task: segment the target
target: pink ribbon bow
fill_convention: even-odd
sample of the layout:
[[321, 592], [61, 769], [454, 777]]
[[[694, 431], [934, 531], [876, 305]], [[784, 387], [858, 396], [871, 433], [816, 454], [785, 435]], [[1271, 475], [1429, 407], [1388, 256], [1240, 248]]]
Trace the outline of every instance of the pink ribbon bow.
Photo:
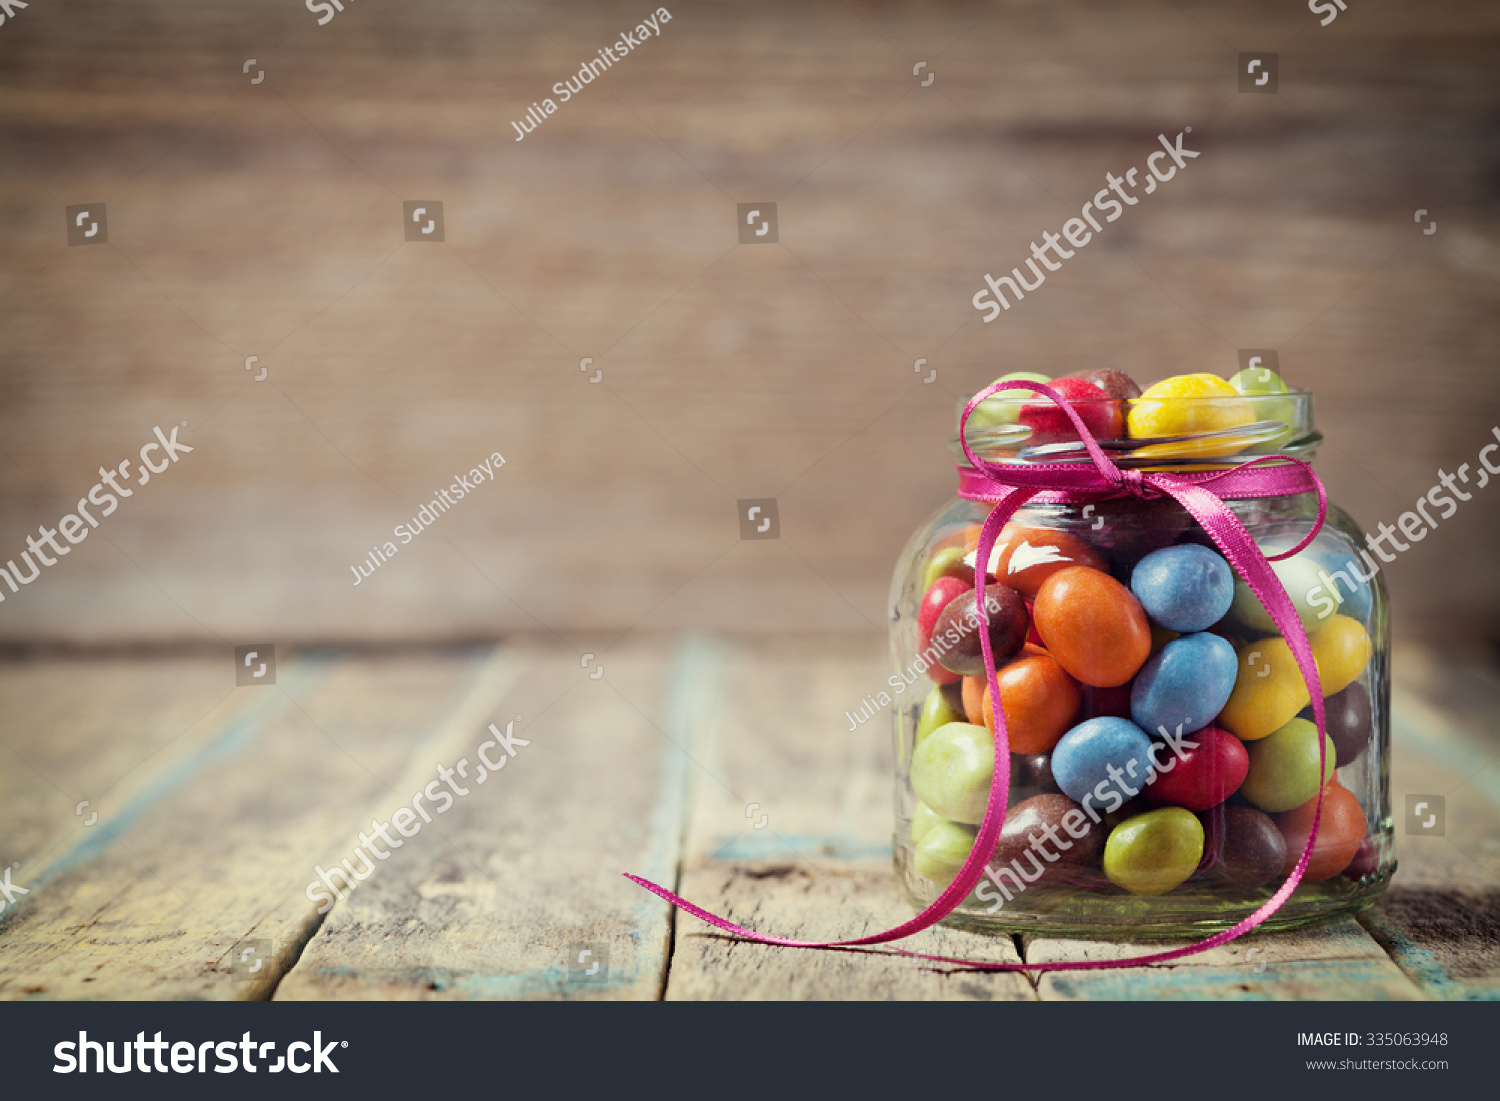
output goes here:
[[[1327, 494], [1308, 463], [1274, 454], [1217, 471], [1177, 473], [1122, 470], [1111, 462], [1074, 410], [1052, 388], [1028, 381], [994, 383], [970, 398], [960, 422], [960, 443], [972, 469], [960, 466], [960, 497], [994, 504], [981, 529], [976, 556], [976, 581], [982, 574], [999, 531], [1021, 505], [1030, 500], [1073, 505], [1126, 496], [1150, 499], [1169, 495], [1196, 519], [1266, 608], [1290, 648], [1309, 689], [1319, 737], [1320, 775], [1327, 775], [1325, 710], [1319, 679], [1309, 640], [1291, 601], [1268, 562], [1293, 556], [1312, 543], [1327, 516]], [[917, 916], [885, 932], [839, 941], [801, 941], [753, 931], [710, 913], [655, 883], [627, 873], [628, 879], [713, 926], [751, 941], [786, 947], [828, 949], [882, 944], [908, 937], [941, 921], [965, 899], [981, 878], [1004, 823], [1008, 803], [1010, 748], [1003, 707], [994, 709], [995, 764], [987, 809], [969, 856], [951, 883]], [[965, 423], [980, 402], [1007, 388], [1039, 392], [1056, 403], [1069, 418], [1095, 464], [989, 463], [977, 457], [964, 438]], [[1039, 963], [1005, 963], [967, 960], [896, 949], [891, 950], [915, 958], [991, 971], [1111, 969], [1162, 963], [1213, 948], [1240, 937], [1263, 923], [1285, 903], [1302, 879], [1317, 840], [1326, 784], [1319, 789], [1312, 828], [1293, 872], [1269, 900], [1230, 929], [1181, 948], [1122, 960]], [[1319, 503], [1317, 520], [1305, 538], [1293, 548], [1268, 560], [1223, 500], [1294, 495], [1315, 492]], [[991, 699], [1001, 700], [988, 626], [986, 600], [976, 599], [981, 646]]]

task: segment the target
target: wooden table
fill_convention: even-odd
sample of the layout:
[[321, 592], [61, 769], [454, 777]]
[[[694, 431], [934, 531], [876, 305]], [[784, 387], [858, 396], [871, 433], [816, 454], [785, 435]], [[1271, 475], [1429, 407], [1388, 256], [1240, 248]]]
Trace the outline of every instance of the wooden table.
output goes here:
[[[1392, 786], [1398, 816], [1407, 791], [1446, 796], [1447, 836], [1397, 836], [1401, 869], [1385, 901], [1366, 914], [1302, 932], [1251, 937], [1167, 967], [1030, 977], [936, 968], [884, 952], [800, 952], [730, 941], [621, 878], [639, 872], [736, 921], [791, 936], [848, 938], [909, 916], [890, 869], [890, 751], [885, 727], [850, 731], [842, 714], [885, 680], [877, 642], [801, 636], [758, 639], [644, 638], [584, 663], [574, 651], [522, 641], [455, 650], [283, 652], [274, 685], [235, 688], [229, 655], [57, 656], [1, 664], [0, 824], [13, 884], [29, 890], [0, 919], [0, 996], [13, 999], [1012, 999], [1229, 998], [1488, 999], [1500, 993], [1500, 770], [1491, 717], [1500, 688], [1489, 671], [1416, 649], [1397, 654]], [[391, 815], [463, 758], [470, 762], [451, 806], [378, 862], [368, 879], [320, 918], [305, 892], [314, 870], [349, 856], [360, 830]], [[1144, 949], [1042, 938], [989, 938], [939, 927], [904, 946], [972, 958], [1047, 960]], [[515, 756], [475, 784], [476, 746], [517, 717]]]

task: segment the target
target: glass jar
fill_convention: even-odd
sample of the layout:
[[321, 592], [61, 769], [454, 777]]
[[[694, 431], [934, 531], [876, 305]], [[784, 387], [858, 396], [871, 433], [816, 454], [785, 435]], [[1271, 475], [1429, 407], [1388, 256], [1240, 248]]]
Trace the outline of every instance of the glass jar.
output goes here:
[[[1173, 499], [1122, 497], [1082, 506], [1027, 502], [998, 536], [986, 576], [986, 599], [1004, 585], [992, 638], [1011, 747], [1009, 813], [984, 877], [946, 921], [980, 931], [1136, 938], [1203, 935], [1229, 928], [1265, 902], [1285, 880], [1306, 842], [1319, 785], [1317, 737], [1307, 688], [1267, 612], [1197, 523]], [[972, 613], [977, 532], [991, 505], [954, 497], [915, 532], [897, 564], [890, 596], [895, 755], [894, 867], [913, 904], [925, 908], [954, 877], [971, 849], [988, 795], [995, 750], [987, 680], [963, 645], [962, 595]], [[1316, 541], [1293, 557], [1272, 564], [1308, 633], [1324, 684], [1329, 768], [1318, 840], [1305, 879], [1263, 928], [1285, 928], [1366, 908], [1381, 895], [1395, 868], [1388, 776], [1389, 630], [1379, 546], [1370, 547], [1353, 519], [1332, 504]], [[1212, 470], [1270, 453], [1310, 460], [1322, 438], [1312, 425], [1312, 394], [1294, 389], [1273, 398], [1246, 397], [1256, 419], [1284, 422], [1284, 432], [1168, 445], [1118, 465], [1154, 470]], [[966, 438], [982, 460], [1005, 463], [1057, 461], [1076, 436], [1048, 401], [1047, 416], [1017, 416], [1042, 398], [1016, 390], [976, 408]], [[1315, 494], [1225, 501], [1267, 556], [1295, 547], [1316, 522]], [[1147, 397], [1069, 401], [1087, 423], [1134, 427], [1167, 424], [1213, 426], [1212, 397], [1183, 398], [1166, 421], [1152, 419]], [[960, 469], [969, 467], [954, 438]]]

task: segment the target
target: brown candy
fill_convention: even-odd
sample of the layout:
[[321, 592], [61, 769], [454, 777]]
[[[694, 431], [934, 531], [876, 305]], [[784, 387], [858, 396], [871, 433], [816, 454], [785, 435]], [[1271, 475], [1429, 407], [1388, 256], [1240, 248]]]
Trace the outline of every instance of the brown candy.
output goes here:
[[1142, 390], [1128, 375], [1116, 369], [1108, 368], [1077, 370], [1066, 376], [1080, 379], [1103, 390], [1109, 397], [1119, 400], [1133, 399], [1141, 396]]
[[[979, 630], [975, 625], [977, 614], [976, 593], [971, 590], [951, 600], [938, 617], [932, 633], [932, 648], [945, 647], [938, 657], [939, 663], [951, 672], [972, 676], [982, 675], [984, 667]], [[986, 611], [989, 619], [989, 637], [997, 669], [1020, 653], [1026, 639], [1030, 618], [1023, 597], [1015, 589], [997, 583], [985, 586]]]
[[1013, 800], [1023, 799], [1038, 794], [1061, 793], [1052, 774], [1050, 752], [1029, 755], [1012, 753], [1011, 758], [1011, 787]]
[[1286, 860], [1286, 844], [1281, 831], [1269, 816], [1251, 807], [1233, 804], [1224, 804], [1205, 813], [1203, 817], [1206, 829], [1211, 830], [1216, 838], [1216, 855], [1214, 869], [1218, 876], [1240, 887], [1249, 889], [1262, 886], [1281, 874]]
[[[1019, 860], [1019, 865], [1032, 879], [1036, 869], [1075, 868], [1094, 864], [1103, 848], [1106, 830], [1102, 824], [1095, 823], [1077, 803], [1062, 794], [1041, 794], [1028, 799], [1012, 807], [1006, 817], [990, 863], [996, 867]], [[1063, 823], [1071, 812], [1077, 812], [1068, 820], [1074, 831], [1070, 833]], [[1081, 838], [1073, 835], [1082, 831]]]
[[[1357, 682], [1325, 699], [1326, 729], [1336, 748], [1336, 766], [1342, 768], [1350, 764], [1364, 753], [1372, 740], [1373, 716], [1370, 698], [1366, 689]], [[1311, 705], [1300, 713], [1309, 721], [1315, 721]]]
[[1352, 880], [1359, 881], [1372, 874], [1378, 869], [1379, 857], [1372, 838], [1367, 836], [1361, 843], [1354, 856], [1343, 870], [1342, 874]]

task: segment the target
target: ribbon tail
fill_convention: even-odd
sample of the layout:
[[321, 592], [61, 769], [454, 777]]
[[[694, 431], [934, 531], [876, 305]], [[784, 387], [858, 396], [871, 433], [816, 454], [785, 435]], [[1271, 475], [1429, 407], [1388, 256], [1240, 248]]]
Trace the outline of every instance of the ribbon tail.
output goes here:
[[[997, 534], [1016, 509], [1039, 491], [1031, 488], [1011, 488], [997, 499], [981, 530], [975, 568], [978, 627], [995, 718], [995, 758], [989, 802], [970, 854], [951, 883], [921, 913], [892, 929], [863, 937], [836, 941], [800, 941], [757, 932], [713, 914], [652, 881], [627, 873], [625, 877], [673, 905], [719, 929], [748, 940], [785, 947], [826, 949], [881, 944], [913, 935], [941, 921], [961, 903], [981, 879], [1002, 828], [1008, 800], [1010, 772], [1009, 749], [989, 635], [983, 585], [990, 554]], [[932, 956], [900, 950], [894, 950], [912, 957], [991, 970], [1023, 969], [1034, 965], [989, 963]]]
[[[1265, 607], [1286, 641], [1310, 692], [1319, 739], [1320, 777], [1328, 777], [1326, 716], [1318, 671], [1308, 636], [1289, 597], [1267, 559], [1233, 511], [1208, 489], [1182, 482], [1167, 475], [1155, 475], [1150, 481], [1171, 495], [1203, 528]], [[1277, 911], [1301, 882], [1317, 841], [1326, 787], [1326, 778], [1318, 791], [1314, 817], [1308, 839], [1289, 878], [1266, 903], [1235, 927], [1209, 940], [1221, 944], [1255, 928]], [[1326, 514], [1326, 499], [1320, 483], [1314, 478], [1319, 498], [1319, 520], [1308, 537], [1296, 549], [1309, 544]]]

